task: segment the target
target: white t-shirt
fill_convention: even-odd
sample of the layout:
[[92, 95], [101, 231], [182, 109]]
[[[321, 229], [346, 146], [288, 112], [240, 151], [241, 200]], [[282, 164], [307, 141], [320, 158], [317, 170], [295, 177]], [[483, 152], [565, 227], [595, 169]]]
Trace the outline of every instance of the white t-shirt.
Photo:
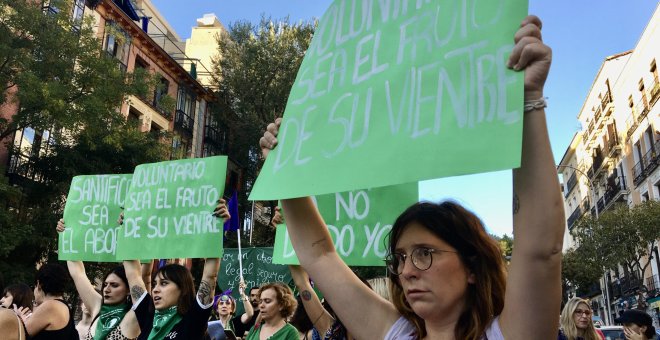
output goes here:
[[[394, 323], [384, 338], [386, 340], [417, 340], [415, 325], [402, 316]], [[481, 340], [505, 340], [499, 325], [499, 316], [494, 319], [486, 330]]]

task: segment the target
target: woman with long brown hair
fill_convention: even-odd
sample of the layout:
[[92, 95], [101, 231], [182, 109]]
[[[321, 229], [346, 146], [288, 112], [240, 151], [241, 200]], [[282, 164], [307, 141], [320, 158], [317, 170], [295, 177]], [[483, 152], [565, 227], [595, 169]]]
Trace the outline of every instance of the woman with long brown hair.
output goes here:
[[[513, 255], [506, 280], [504, 263], [497, 244], [486, 232], [480, 219], [456, 203], [418, 203], [407, 209], [397, 220], [392, 228], [387, 263], [392, 289], [393, 305], [362, 284], [337, 254], [326, 226], [311, 198], [282, 199], [282, 208], [286, 212], [287, 226], [292, 243], [303, 268], [309, 273], [346, 327], [357, 339], [505, 339], [556, 339], [561, 295], [560, 271], [562, 242], [565, 225], [563, 205], [545, 121], [543, 89], [551, 61], [551, 50], [541, 40], [541, 22], [536, 16], [528, 16], [522, 23], [514, 38], [515, 44], [507, 64], [512, 69], [525, 72], [525, 105], [521, 167], [513, 170], [514, 198], [513, 220], [515, 237]], [[270, 125], [260, 142], [264, 157], [276, 145], [280, 119]], [[543, 308], [529, 312], [530, 303]]]

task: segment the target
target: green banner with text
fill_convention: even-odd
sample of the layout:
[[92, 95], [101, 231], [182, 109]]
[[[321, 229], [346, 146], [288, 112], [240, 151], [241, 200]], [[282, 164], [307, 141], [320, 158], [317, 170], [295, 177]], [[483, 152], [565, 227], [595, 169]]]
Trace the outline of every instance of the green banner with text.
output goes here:
[[[389, 233], [396, 218], [409, 206], [418, 201], [418, 183], [414, 182], [400, 185], [317, 196], [314, 198], [320, 213], [326, 223], [334, 243], [337, 252], [348, 265], [355, 266], [384, 266], [384, 258], [387, 253], [387, 242]], [[277, 229], [273, 257], [273, 263], [284, 264], [299, 264], [285, 225], [279, 225]]]
[[520, 166], [523, 106], [523, 74], [507, 69], [506, 63], [513, 46], [515, 33], [528, 11], [528, 0], [476, 1], [437, 0], [433, 1], [411, 1], [335, 0], [321, 18], [289, 96], [278, 138], [278, 146], [270, 153], [250, 195], [250, 200], [267, 200], [316, 195], [405, 183], [428, 179], [514, 168]]
[[117, 259], [198, 258], [221, 257], [222, 253], [223, 222], [221, 218], [217, 218], [212, 215], [218, 200], [223, 196], [226, 173], [227, 161], [226, 155], [206, 158], [188, 159], [139, 165], [135, 170], [124, 208], [124, 222], [118, 235]]
[[119, 230], [118, 219], [131, 183], [132, 174], [118, 174], [116, 175], [96, 175], [76, 176], [72, 180], [67, 198], [63, 216], [66, 230], [59, 235], [58, 246], [58, 256], [60, 260], [110, 262], [115, 262], [117, 234]]
[[[253, 287], [258, 287], [265, 283], [274, 282], [282, 282], [289, 284], [292, 279], [287, 265], [272, 264], [273, 251], [273, 247], [253, 247], [251, 248], [242, 248], [242, 255], [243, 275], [246, 285], [246, 294], [249, 295], [249, 290]], [[238, 285], [240, 281], [239, 257], [238, 248], [225, 248], [218, 277], [218, 286], [220, 290], [218, 294], [228, 289], [232, 289], [232, 295], [238, 302], [236, 315], [242, 315], [243, 308], [238, 291]]]

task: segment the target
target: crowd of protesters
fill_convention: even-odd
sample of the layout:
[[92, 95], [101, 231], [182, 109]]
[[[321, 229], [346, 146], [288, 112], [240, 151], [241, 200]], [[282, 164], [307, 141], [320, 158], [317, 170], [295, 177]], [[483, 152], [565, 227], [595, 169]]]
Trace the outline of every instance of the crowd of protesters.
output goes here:
[[[282, 199], [291, 241], [302, 265], [289, 267], [299, 294], [297, 299], [287, 283], [273, 282], [249, 289], [241, 282], [238, 292], [245, 312], [236, 316], [237, 304], [229, 290], [215, 295], [220, 258], [205, 258], [202, 276], [196, 283], [188, 267], [173, 263], [155, 268], [129, 260], [105, 274], [99, 292], [86, 274], [83, 262], [67, 261], [66, 266], [50, 262], [40, 266], [32, 288], [20, 283], [8, 286], [3, 293], [0, 315], [0, 334], [5, 339], [184, 339], [188, 340], [209, 339], [285, 340], [310, 339], [556, 339], [598, 339], [602, 337], [593, 326], [589, 302], [579, 299], [569, 300], [559, 318], [561, 294], [560, 267], [564, 220], [561, 196], [547, 133], [543, 89], [553, 54], [541, 39], [541, 20], [530, 15], [520, 25], [507, 66], [517, 71], [524, 71], [525, 97], [521, 168], [514, 170], [514, 249], [510, 265], [505, 267], [498, 245], [487, 233], [478, 217], [455, 202], [417, 203], [406, 209], [394, 222], [389, 239], [387, 299], [356, 276], [337, 254], [325, 224], [311, 198]], [[626, 339], [651, 339], [655, 330], [643, 311], [631, 311], [617, 319], [624, 325]], [[76, 324], [71, 307], [66, 303], [64, 291], [70, 277], [81, 299], [82, 317]], [[276, 145], [280, 119], [268, 126], [260, 142], [264, 159]], [[214, 213], [226, 219], [231, 218], [222, 200]], [[311, 276], [326, 300], [319, 298], [309, 282]], [[67, 227], [61, 220], [56, 228], [61, 232]]]

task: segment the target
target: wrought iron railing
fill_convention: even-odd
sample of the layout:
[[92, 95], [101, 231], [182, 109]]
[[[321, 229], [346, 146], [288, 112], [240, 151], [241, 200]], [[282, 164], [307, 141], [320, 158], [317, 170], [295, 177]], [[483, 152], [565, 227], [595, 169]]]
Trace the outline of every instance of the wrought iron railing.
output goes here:
[[178, 109], [177, 109], [175, 113], [174, 127], [181, 132], [191, 137], [193, 133], [194, 123], [194, 119], [183, 111]]

